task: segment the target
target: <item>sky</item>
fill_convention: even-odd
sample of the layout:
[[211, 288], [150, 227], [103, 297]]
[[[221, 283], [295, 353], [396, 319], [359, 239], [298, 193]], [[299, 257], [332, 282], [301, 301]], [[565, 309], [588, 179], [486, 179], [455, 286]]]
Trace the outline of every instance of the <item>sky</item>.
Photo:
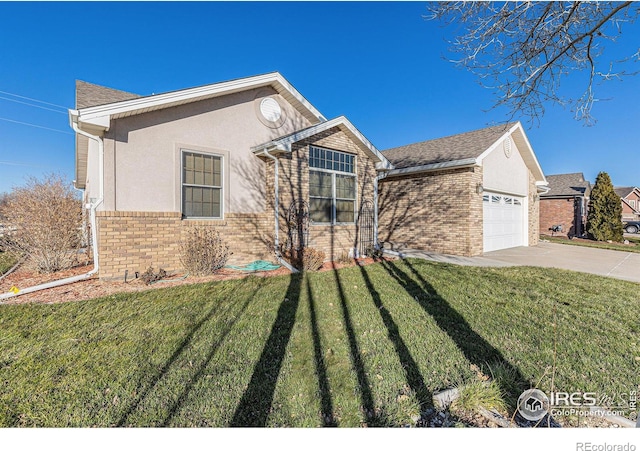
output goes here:
[[[451, 63], [448, 42], [456, 30], [425, 19], [426, 2], [312, 2], [170, 3], [28, 2], [0, 3], [0, 194], [25, 183], [27, 177], [55, 172], [74, 179], [74, 137], [68, 123], [67, 108], [74, 108], [76, 79], [144, 95], [172, 91], [279, 70], [328, 120], [343, 114], [380, 150], [481, 128], [507, 120], [506, 110], [492, 109], [493, 99], [491, 91], [479, 85], [475, 76]], [[549, 106], [540, 123], [532, 125], [520, 118], [545, 175], [581, 171], [592, 183], [600, 170], [608, 172], [616, 186], [640, 186], [640, 158], [638, 132], [640, 113], [640, 75], [597, 87], [597, 95], [608, 100], [597, 103], [593, 111], [598, 123], [590, 128], [575, 120], [570, 110]], [[617, 59], [637, 52], [640, 42], [640, 24], [625, 27], [618, 41], [607, 45], [605, 54]], [[575, 88], [581, 77], [568, 75], [561, 88]]]

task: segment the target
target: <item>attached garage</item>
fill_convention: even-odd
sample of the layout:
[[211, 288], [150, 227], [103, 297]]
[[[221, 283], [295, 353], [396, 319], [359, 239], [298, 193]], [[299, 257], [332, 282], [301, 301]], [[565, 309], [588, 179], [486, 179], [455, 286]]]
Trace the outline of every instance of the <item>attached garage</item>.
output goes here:
[[521, 124], [517, 123], [497, 126], [395, 148], [382, 152], [394, 166], [379, 182], [379, 240], [385, 249], [395, 250], [414, 249], [438, 253], [467, 256], [481, 255], [486, 252], [515, 247], [537, 245], [539, 237], [539, 193], [546, 191], [546, 180]]
[[494, 193], [485, 193], [483, 196], [483, 251], [488, 252], [508, 248], [528, 245], [525, 239], [526, 219], [525, 221], [524, 198], [520, 197], [516, 197]]

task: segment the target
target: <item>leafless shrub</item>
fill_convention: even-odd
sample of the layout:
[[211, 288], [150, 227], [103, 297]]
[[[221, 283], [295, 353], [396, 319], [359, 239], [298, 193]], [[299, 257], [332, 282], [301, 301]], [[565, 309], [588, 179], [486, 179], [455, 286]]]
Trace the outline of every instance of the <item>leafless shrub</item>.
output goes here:
[[297, 258], [295, 259], [296, 265], [298, 268], [304, 271], [315, 271], [321, 268], [326, 257], [325, 253], [314, 248], [307, 247], [297, 254]]
[[81, 243], [82, 229], [82, 203], [68, 182], [60, 175], [48, 174], [41, 180], [33, 177], [28, 180], [24, 187], [15, 188], [1, 207], [6, 232], [0, 238], [0, 247], [14, 253], [27, 256], [29, 261], [39, 272], [48, 273], [71, 268], [77, 260], [77, 250]]
[[159, 269], [158, 273], [155, 273], [153, 267], [149, 267], [140, 277], [143, 282], [148, 285], [154, 282], [165, 278], [167, 274], [165, 270], [161, 268]]
[[205, 275], [214, 273], [225, 265], [230, 255], [229, 248], [220, 236], [218, 232], [209, 228], [201, 227], [193, 227], [187, 231], [180, 245], [180, 260], [185, 269], [195, 275]]

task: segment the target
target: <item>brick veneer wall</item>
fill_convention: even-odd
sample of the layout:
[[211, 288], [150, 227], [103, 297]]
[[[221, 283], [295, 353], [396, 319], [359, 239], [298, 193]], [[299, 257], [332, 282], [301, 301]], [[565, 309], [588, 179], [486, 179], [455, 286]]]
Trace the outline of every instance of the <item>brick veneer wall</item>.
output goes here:
[[203, 226], [218, 230], [232, 253], [228, 263], [245, 263], [257, 259], [268, 259], [273, 255], [270, 249], [273, 238], [273, 215], [265, 214], [249, 214], [227, 213], [224, 220], [183, 220], [178, 212], [129, 212], [110, 211], [97, 213], [100, 273], [100, 277], [105, 279], [122, 278], [127, 269], [131, 278], [136, 271], [143, 272], [151, 266], [171, 271], [180, 269], [179, 252], [180, 241], [188, 227]]
[[[622, 220], [633, 220], [635, 221], [640, 220], [640, 214], [638, 214], [626, 203], [622, 202]], [[627, 201], [635, 200], [636, 210], [640, 209], [640, 196], [637, 195], [635, 191], [626, 197]]]
[[[266, 191], [267, 207], [264, 213], [256, 214], [226, 213], [224, 220], [182, 220], [180, 212], [125, 212], [117, 211], [97, 212], [100, 267], [100, 278], [123, 278], [127, 269], [132, 276], [135, 271], [143, 272], [150, 266], [170, 271], [180, 269], [179, 252], [180, 241], [187, 227], [204, 226], [218, 230], [233, 254], [228, 263], [245, 263], [257, 259], [273, 259], [274, 229], [274, 161], [266, 158]], [[357, 180], [357, 207], [365, 200], [373, 201], [373, 188], [376, 175], [375, 164], [346, 134], [336, 127], [293, 145], [292, 153], [279, 155], [280, 235], [280, 246], [285, 244], [288, 230], [286, 221], [289, 207], [293, 199], [303, 199], [308, 202], [309, 167], [308, 163], [309, 145], [314, 144], [322, 147], [356, 154]], [[358, 245], [357, 225], [310, 225], [309, 246], [325, 252], [327, 260], [339, 258]]]
[[[279, 177], [280, 245], [284, 247], [288, 231], [286, 220], [289, 208], [293, 200], [302, 199], [309, 202], [309, 146], [314, 145], [330, 149], [356, 154], [357, 193], [356, 210], [366, 200], [373, 203], [374, 183], [376, 175], [375, 164], [369, 156], [342, 131], [337, 127], [328, 130], [296, 143], [292, 147], [292, 152], [279, 155]], [[311, 224], [309, 228], [309, 241], [308, 246], [324, 252], [327, 260], [335, 260], [348, 253], [352, 248], [357, 248], [359, 243], [356, 225], [325, 225]], [[269, 210], [273, 211], [274, 164], [272, 160], [267, 160], [267, 201]]]
[[411, 248], [456, 255], [470, 256], [483, 254], [483, 214], [482, 195], [476, 194], [476, 186], [482, 182], [482, 169], [475, 167], [383, 179], [380, 184], [379, 238], [386, 248], [396, 249]]
[[553, 235], [562, 235], [567, 236], [574, 233], [575, 224], [574, 223], [575, 218], [574, 213], [574, 198], [547, 199], [543, 197], [539, 201], [540, 207], [539, 222], [540, 234], [545, 235], [552, 235], [551, 227], [560, 224], [563, 226], [563, 233], [553, 233]]

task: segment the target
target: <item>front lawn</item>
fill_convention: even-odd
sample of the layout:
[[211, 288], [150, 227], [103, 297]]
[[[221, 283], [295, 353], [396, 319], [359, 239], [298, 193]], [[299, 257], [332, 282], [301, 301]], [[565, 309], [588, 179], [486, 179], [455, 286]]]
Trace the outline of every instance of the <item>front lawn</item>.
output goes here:
[[4, 252], [0, 251], [0, 276], [2, 275], [14, 266], [17, 260], [14, 255], [8, 252]]
[[630, 244], [626, 245], [622, 243], [611, 242], [613, 243], [594, 241], [596, 240], [578, 239], [580, 238], [569, 239], [565, 237], [561, 237], [541, 236], [540, 239], [549, 241], [555, 243], [604, 249], [615, 250], [629, 252], [640, 253], [640, 237], [625, 237], [625, 240], [628, 240]]
[[539, 383], [548, 392], [553, 378], [556, 390], [616, 394], [636, 389], [640, 367], [639, 284], [552, 269], [534, 268], [472, 268], [408, 259], [305, 275], [245, 279], [177, 287], [65, 304], [0, 306], [0, 426], [202, 426], [362, 426], [414, 424], [418, 413], [430, 406], [433, 392], [478, 379], [479, 373], [498, 376], [506, 403], [512, 406], [523, 388]]

